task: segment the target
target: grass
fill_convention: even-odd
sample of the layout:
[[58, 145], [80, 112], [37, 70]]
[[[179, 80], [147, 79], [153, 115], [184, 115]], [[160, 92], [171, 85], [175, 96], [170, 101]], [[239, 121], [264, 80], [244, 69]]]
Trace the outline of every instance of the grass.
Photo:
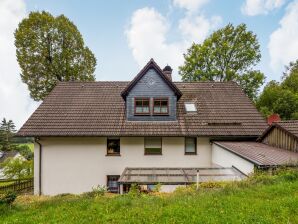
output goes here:
[[110, 195], [94, 198], [84, 195], [78, 196], [70, 195], [58, 196], [54, 197], [20, 196], [11, 208], [4, 206], [0, 207], [0, 223], [78, 223], [82, 224], [87, 223], [268, 223], [272, 224], [277, 223], [298, 223], [298, 171], [286, 171], [276, 176], [259, 175], [238, 183], [208, 184], [204, 184], [199, 191], [195, 191], [192, 187], [177, 190], [174, 194], [159, 194], [149, 195], [143, 194], [137, 195], [133, 194], [112, 196]]

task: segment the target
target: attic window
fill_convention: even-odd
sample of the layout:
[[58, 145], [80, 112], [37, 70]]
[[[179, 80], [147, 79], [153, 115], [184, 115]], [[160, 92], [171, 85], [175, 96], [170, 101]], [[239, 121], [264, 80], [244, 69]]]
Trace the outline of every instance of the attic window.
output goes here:
[[196, 112], [197, 111], [196, 107], [194, 103], [185, 103], [185, 108], [186, 112]]
[[148, 98], [135, 98], [135, 114], [138, 115], [149, 115], [150, 113], [150, 99]]

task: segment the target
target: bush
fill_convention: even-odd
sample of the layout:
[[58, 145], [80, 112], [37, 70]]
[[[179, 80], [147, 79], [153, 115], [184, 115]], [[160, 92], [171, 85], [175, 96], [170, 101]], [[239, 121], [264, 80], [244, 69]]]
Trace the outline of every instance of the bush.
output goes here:
[[140, 194], [140, 190], [138, 185], [136, 184], [131, 184], [131, 186], [128, 193], [129, 196], [134, 196], [132, 197], [136, 196], [139, 196]]
[[161, 189], [162, 185], [159, 183], [155, 185], [152, 191], [155, 193], [157, 193], [161, 191]]
[[17, 196], [15, 192], [10, 191], [5, 193], [1, 195], [0, 196], [0, 204], [2, 204], [11, 205], [15, 200]]
[[92, 188], [92, 190], [91, 195], [92, 193], [93, 197], [95, 197], [104, 196], [104, 195], [107, 191], [108, 190], [106, 186], [100, 185], [98, 185]]
[[203, 182], [199, 184], [199, 188], [222, 188], [227, 184], [223, 182], [218, 182], [210, 181], [208, 182]]

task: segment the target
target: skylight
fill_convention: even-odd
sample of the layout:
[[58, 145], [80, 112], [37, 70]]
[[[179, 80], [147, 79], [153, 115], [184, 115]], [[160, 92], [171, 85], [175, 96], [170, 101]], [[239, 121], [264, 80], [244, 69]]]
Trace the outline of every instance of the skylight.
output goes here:
[[185, 108], [186, 112], [196, 112], [197, 111], [196, 107], [194, 103], [185, 103]]

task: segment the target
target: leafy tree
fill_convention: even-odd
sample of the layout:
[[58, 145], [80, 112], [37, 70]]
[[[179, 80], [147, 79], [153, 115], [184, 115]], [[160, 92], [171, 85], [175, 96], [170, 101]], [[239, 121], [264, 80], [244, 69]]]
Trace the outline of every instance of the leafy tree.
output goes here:
[[290, 63], [289, 67], [286, 67], [286, 71], [283, 76], [281, 84], [275, 81], [269, 82], [265, 87], [263, 91], [259, 97], [256, 103], [257, 106], [261, 112], [266, 117], [273, 113], [278, 113], [282, 119], [298, 119], [298, 61]]
[[201, 44], [193, 43], [184, 56], [185, 61], [183, 65], [179, 67], [179, 73], [182, 77], [182, 81], [203, 81], [207, 80], [214, 81], [235, 81], [240, 84], [245, 92], [251, 99], [255, 99], [259, 88], [264, 83], [265, 75], [259, 71], [255, 71], [252, 69], [261, 59], [260, 48], [256, 35], [246, 29], [246, 24], [241, 24], [235, 27], [231, 24], [228, 24], [227, 26], [214, 32]]
[[94, 74], [96, 63], [96, 59], [92, 52], [84, 44], [82, 36], [75, 25], [69, 19], [63, 15], [55, 17], [47, 12], [43, 11], [41, 12], [31, 12], [28, 18], [23, 19], [15, 32], [15, 42], [17, 59], [21, 69], [21, 77], [23, 82], [27, 84], [32, 98], [37, 101], [43, 100], [54, 87], [58, 81], [68, 81], [72, 80], [91, 81], [95, 80]]
[[32, 177], [33, 175], [33, 161], [31, 160], [28, 161], [20, 158], [12, 158], [5, 160], [1, 165], [2, 169], [3, 167], [3, 172], [4, 176], [8, 179], [19, 179], [23, 178]]
[[30, 149], [28, 146], [29, 145], [21, 145], [17, 146], [16, 150], [27, 160], [32, 160], [34, 156], [34, 154]]
[[4, 151], [8, 151], [8, 150], [12, 149], [12, 139], [14, 135], [16, 132], [15, 126], [13, 121], [12, 120], [8, 120], [8, 122], [4, 117], [0, 125], [0, 149]]

